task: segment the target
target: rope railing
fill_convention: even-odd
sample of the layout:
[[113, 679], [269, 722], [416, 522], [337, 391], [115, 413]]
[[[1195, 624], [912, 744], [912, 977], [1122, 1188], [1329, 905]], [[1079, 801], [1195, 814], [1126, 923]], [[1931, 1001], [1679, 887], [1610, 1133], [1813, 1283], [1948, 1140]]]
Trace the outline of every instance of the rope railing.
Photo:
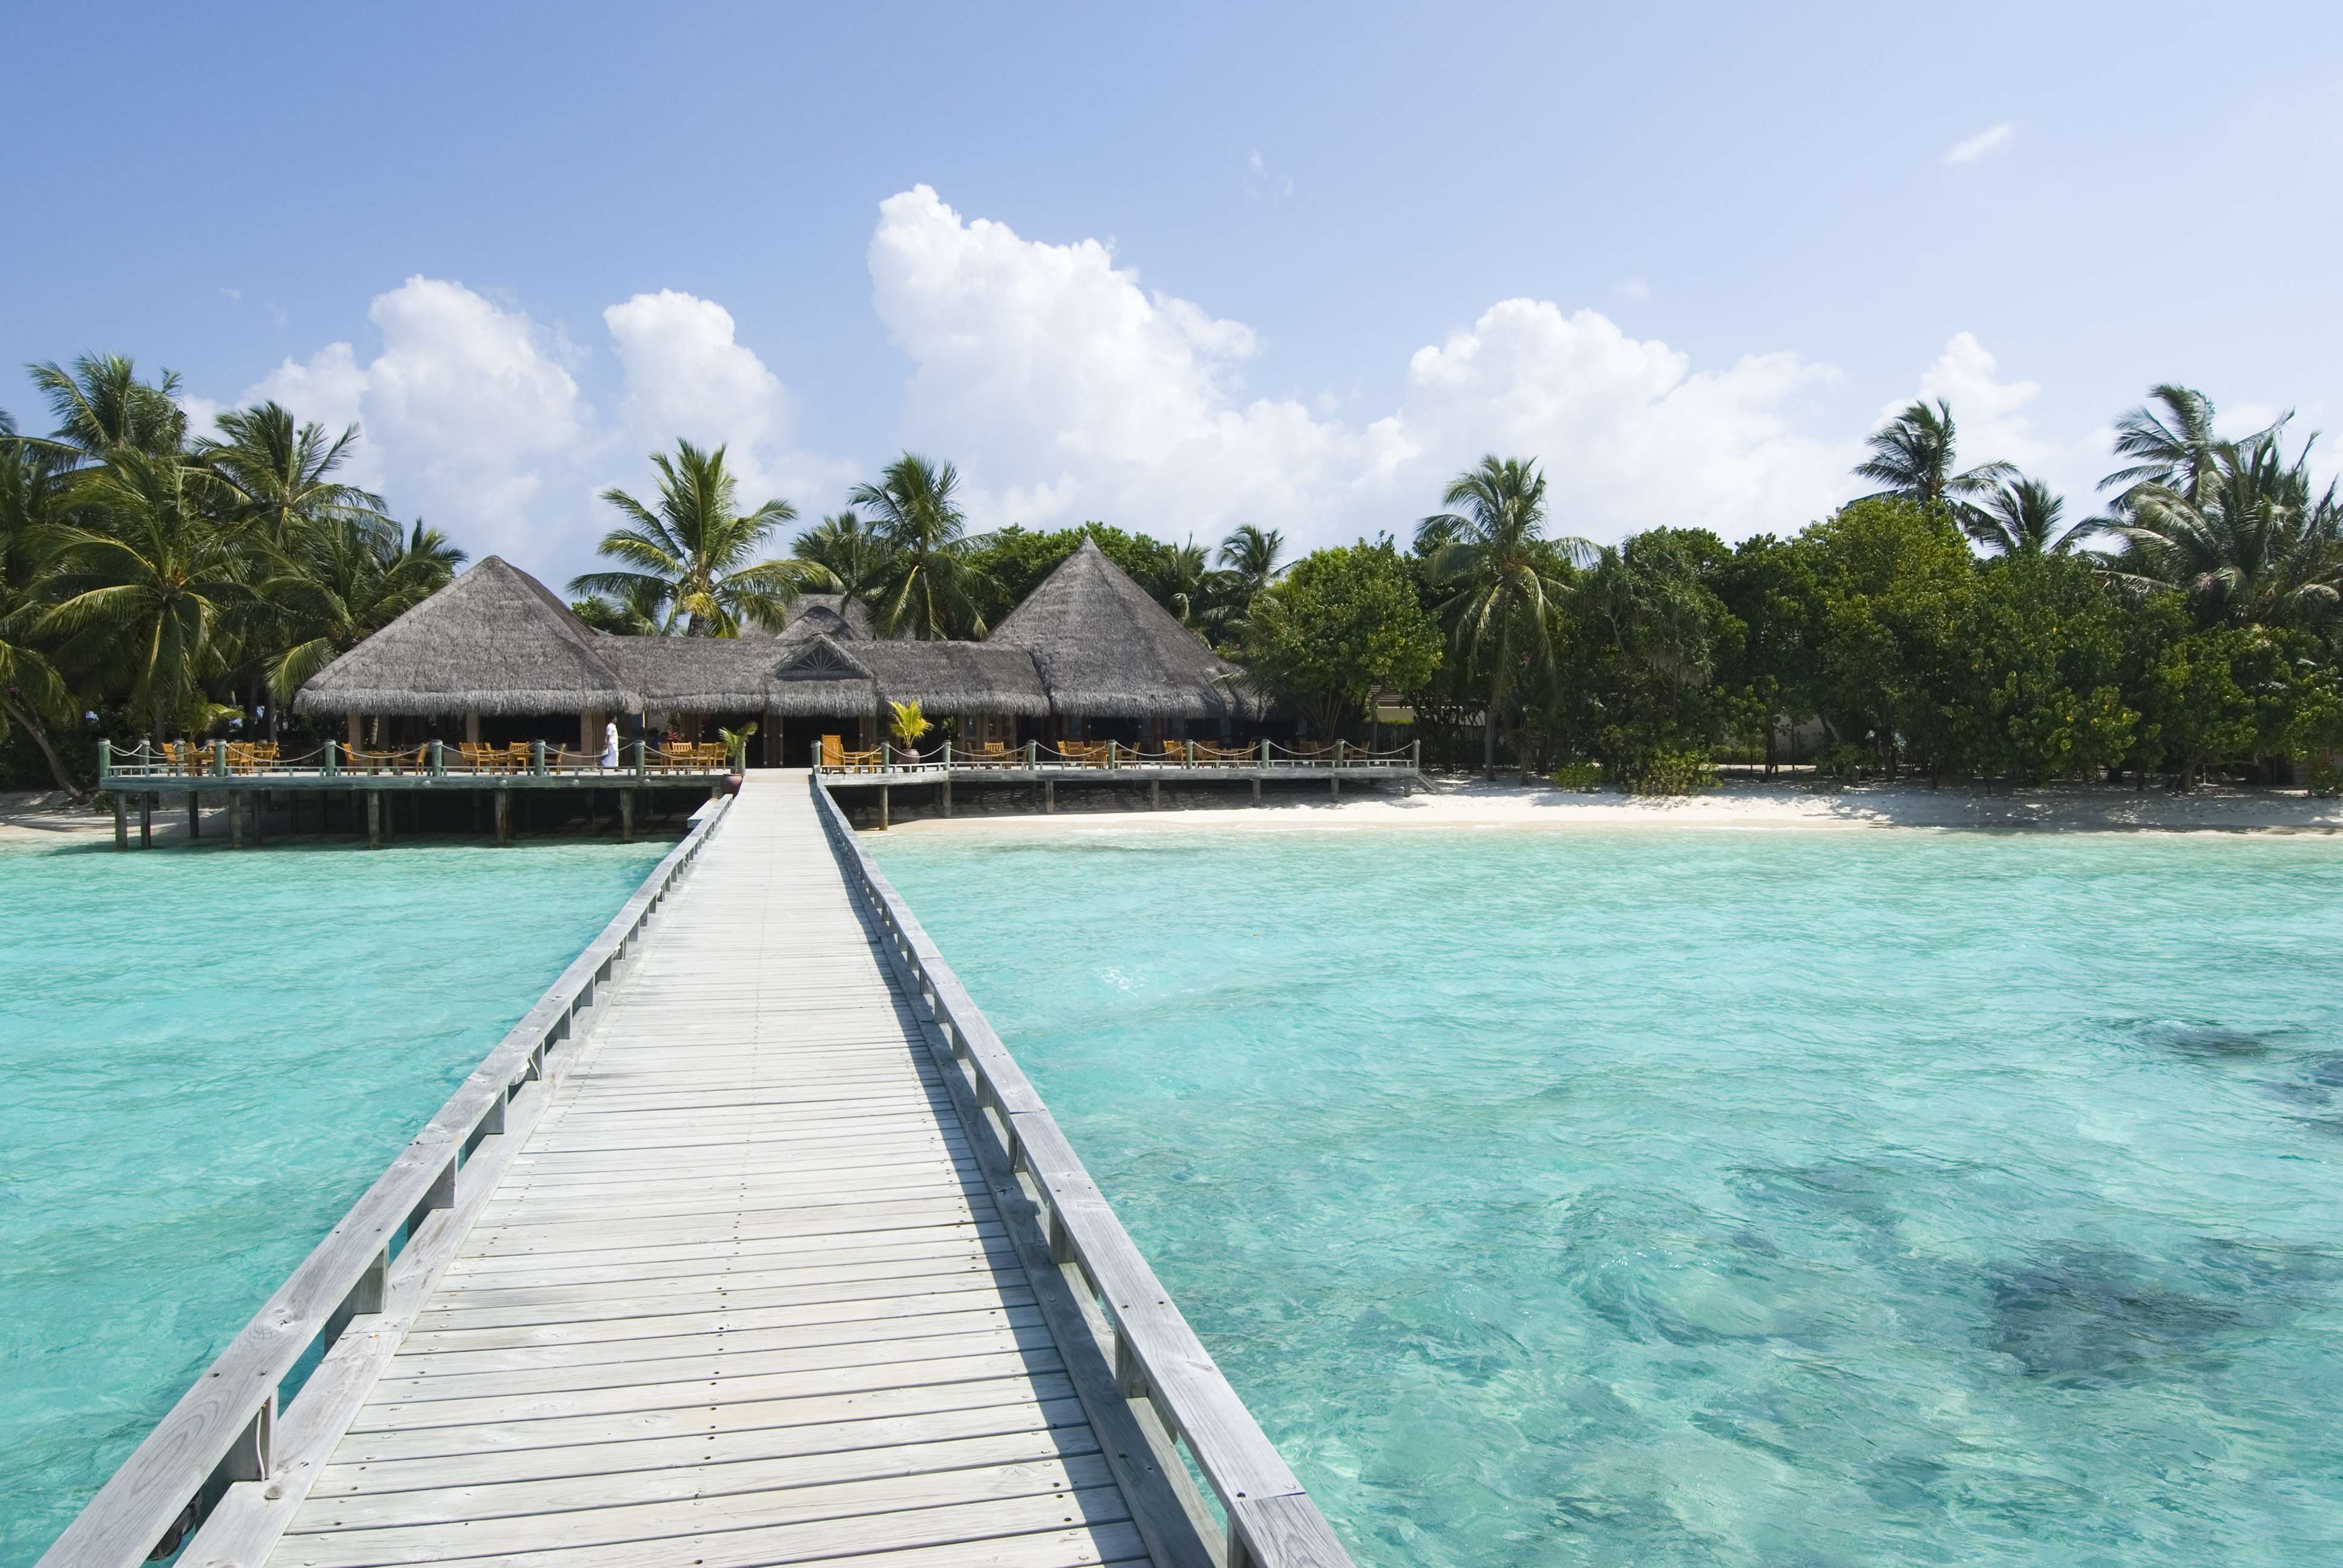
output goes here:
[[495, 745], [431, 741], [389, 749], [369, 749], [329, 739], [311, 750], [285, 757], [274, 742], [165, 742], [159, 749], [148, 740], [126, 749], [99, 740], [99, 780], [233, 779], [275, 777], [320, 778], [380, 776], [452, 778], [581, 775], [613, 780], [686, 775], [699, 778], [729, 772], [730, 759], [720, 746], [654, 747], [638, 740], [622, 748], [616, 766], [604, 766], [601, 753], [534, 742]]
[[1418, 767], [1418, 754], [1413, 746], [1377, 750], [1343, 741], [1288, 746], [1265, 739], [1234, 747], [1198, 741], [1128, 744], [1111, 741], [1036, 743], [994, 750], [945, 743], [927, 751], [887, 743], [872, 749], [841, 751], [828, 759], [818, 744], [812, 751], [812, 769], [817, 774], [842, 775], [880, 773], [895, 774], [970, 770], [1030, 771], [1041, 768], [1091, 770], [1154, 769], [1271, 769], [1387, 771]]

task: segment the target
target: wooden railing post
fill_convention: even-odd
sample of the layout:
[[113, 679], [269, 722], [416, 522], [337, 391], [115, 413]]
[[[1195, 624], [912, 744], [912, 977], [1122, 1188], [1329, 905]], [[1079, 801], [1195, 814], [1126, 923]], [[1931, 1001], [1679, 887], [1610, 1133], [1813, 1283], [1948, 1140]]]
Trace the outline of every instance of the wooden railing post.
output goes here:
[[322, 772], [328, 777], [339, 776], [339, 745], [336, 740], [329, 739], [324, 741]]
[[227, 761], [227, 743], [222, 739], [212, 743], [212, 772], [215, 777], [226, 777], [228, 771]]
[[109, 739], [102, 739], [97, 741], [98, 759], [98, 776], [101, 785], [111, 778], [114, 767], [113, 748]]
[[531, 773], [536, 776], [543, 776], [547, 772], [545, 743], [540, 739], [532, 741], [530, 753]]
[[881, 750], [882, 758], [882, 771], [892, 771], [892, 749], [891, 743], [882, 739]]
[[444, 743], [435, 739], [429, 742], [428, 754], [428, 771], [432, 777], [445, 777]]
[[1108, 765], [1110, 771], [1119, 769], [1119, 743], [1111, 738], [1109, 744], [1109, 753]]

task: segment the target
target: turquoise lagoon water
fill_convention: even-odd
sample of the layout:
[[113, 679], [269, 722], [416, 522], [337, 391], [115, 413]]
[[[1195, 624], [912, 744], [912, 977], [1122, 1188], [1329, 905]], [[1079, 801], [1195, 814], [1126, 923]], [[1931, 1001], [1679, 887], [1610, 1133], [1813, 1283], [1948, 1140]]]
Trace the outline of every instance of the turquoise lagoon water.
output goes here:
[[873, 839], [884, 864], [1025, 1065], [1223, 1367], [1366, 1563], [1401, 1565], [2314, 1564], [2343, 1559], [2343, 842], [2189, 837], [1511, 830], [1129, 834], [1071, 828], [1056, 840], [979, 828]]
[[0, 1564], [29, 1563], [390, 1159], [639, 884], [667, 845], [528, 844], [503, 850], [428, 841], [372, 852], [335, 844], [243, 850], [198, 844], [124, 855], [103, 849], [0, 849]]

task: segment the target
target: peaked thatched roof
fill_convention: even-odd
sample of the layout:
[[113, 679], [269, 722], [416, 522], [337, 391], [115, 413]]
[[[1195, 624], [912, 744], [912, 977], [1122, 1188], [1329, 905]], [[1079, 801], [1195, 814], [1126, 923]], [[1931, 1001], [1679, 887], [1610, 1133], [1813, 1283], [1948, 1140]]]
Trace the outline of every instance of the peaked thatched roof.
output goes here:
[[1242, 670], [1217, 656], [1109, 558], [1093, 540], [1088, 539], [994, 629], [986, 646], [1021, 648], [1031, 653], [1057, 713], [1110, 716], [1215, 717], [1249, 711], [1250, 703], [1238, 686]]
[[800, 641], [818, 634], [846, 639], [871, 639], [878, 636], [873, 615], [867, 605], [841, 594], [801, 594], [789, 604], [782, 629], [772, 636], [780, 641]]
[[638, 710], [642, 699], [606, 651], [620, 640], [596, 633], [538, 580], [492, 555], [336, 660], [305, 684], [294, 701], [297, 712], [445, 716], [470, 712], [502, 715]]
[[850, 645], [850, 657], [871, 671], [881, 701], [918, 701], [930, 715], [990, 713], [1042, 717], [1051, 711], [1051, 697], [1029, 651], [1019, 648], [956, 641], [884, 640]]

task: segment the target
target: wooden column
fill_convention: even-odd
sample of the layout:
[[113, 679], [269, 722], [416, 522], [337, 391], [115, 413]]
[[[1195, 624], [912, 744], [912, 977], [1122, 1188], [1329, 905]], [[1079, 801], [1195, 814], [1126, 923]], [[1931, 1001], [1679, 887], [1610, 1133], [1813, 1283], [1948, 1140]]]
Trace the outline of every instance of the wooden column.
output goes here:
[[129, 847], [127, 824], [126, 805], [124, 795], [117, 789], [109, 792], [113, 809], [116, 847], [118, 850], [126, 851]]
[[500, 847], [509, 843], [509, 790], [498, 789], [494, 792], [494, 815], [497, 842]]
[[940, 790], [941, 815], [949, 819], [952, 814], [952, 781], [947, 763], [947, 770], [942, 777]]
[[186, 795], [188, 837], [192, 840], [199, 837], [199, 793], [191, 789]]
[[1257, 773], [1251, 780], [1252, 803], [1258, 808], [1262, 803], [1262, 780]]
[[636, 791], [630, 789], [619, 790], [620, 808], [622, 825], [622, 842], [633, 843], [635, 835]]
[[140, 840], [142, 849], [151, 849], [153, 845], [152, 819], [155, 796], [151, 791], [140, 794], [139, 815]]
[[250, 792], [253, 802], [253, 840], [256, 846], [265, 843], [266, 825], [266, 812], [267, 806], [267, 793], [264, 789]]
[[1159, 776], [1150, 778], [1150, 809], [1159, 809], [1161, 802], [1160, 794], [1161, 779]]
[[477, 746], [480, 739], [480, 715], [476, 711], [466, 713], [464, 720], [464, 741]]
[[469, 806], [470, 829], [476, 835], [480, 829], [480, 792], [475, 789], [466, 791]]
[[878, 827], [880, 830], [887, 830], [890, 825], [890, 787], [882, 783], [879, 789], [879, 798], [880, 810]]
[[1043, 809], [1045, 814], [1054, 814], [1054, 779], [1050, 779], [1043, 782]]
[[359, 749], [363, 743], [362, 719], [359, 715], [353, 713], [347, 716], [347, 744], [354, 751]]
[[364, 791], [366, 801], [367, 844], [369, 849], [380, 848], [382, 841], [382, 799], [380, 790], [370, 789]]

